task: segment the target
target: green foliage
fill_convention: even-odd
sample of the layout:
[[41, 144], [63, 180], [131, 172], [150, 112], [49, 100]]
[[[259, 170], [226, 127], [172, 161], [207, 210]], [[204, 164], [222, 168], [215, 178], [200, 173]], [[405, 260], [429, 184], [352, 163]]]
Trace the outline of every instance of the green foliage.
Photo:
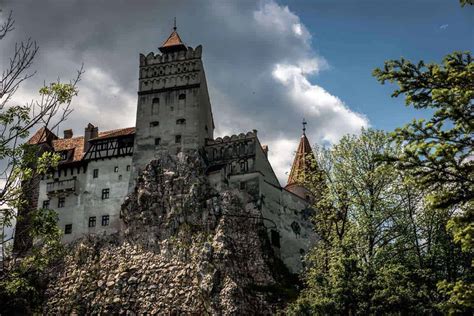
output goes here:
[[[397, 83], [399, 88], [395, 90], [392, 96], [396, 97], [404, 93], [406, 105], [411, 105], [418, 109], [433, 109], [433, 116], [428, 120], [415, 120], [411, 123], [392, 132], [393, 139], [404, 148], [400, 155], [386, 156], [387, 160], [391, 162], [398, 168], [410, 173], [416, 180], [416, 186], [429, 190], [426, 198], [432, 205], [440, 210], [452, 210], [453, 216], [449, 216], [445, 225], [454, 240], [464, 252], [463, 256], [468, 264], [463, 264], [458, 273], [446, 275], [438, 280], [438, 291], [444, 295], [444, 300], [437, 305], [447, 313], [464, 312], [473, 308], [473, 283], [474, 275], [472, 258], [473, 254], [474, 212], [473, 202], [474, 196], [474, 116], [474, 63], [470, 53], [456, 52], [445, 57], [442, 64], [426, 64], [421, 60], [417, 65], [403, 59], [387, 61], [383, 70], [375, 69], [374, 74], [382, 84], [387, 81]], [[462, 5], [472, 4], [472, 1], [461, 1]]]
[[[379, 158], [385, 156], [399, 156], [404, 148], [392, 142], [390, 136], [383, 132], [372, 130], [362, 130], [361, 136], [344, 136], [339, 143], [328, 149], [317, 149], [315, 163], [321, 172], [310, 177], [306, 187], [317, 190], [320, 197], [315, 204], [316, 213], [314, 217], [315, 229], [320, 239], [307, 257], [309, 267], [304, 277], [307, 286], [298, 299], [288, 310], [289, 314], [314, 314], [318, 315], [339, 314], [427, 314], [440, 313], [444, 308], [445, 296], [435, 285], [446, 278], [455, 279], [466, 273], [471, 261], [454, 242], [446, 227], [453, 215], [452, 211], [431, 208], [423, 199], [427, 192], [419, 187], [415, 178]], [[324, 181], [319, 183], [310, 183], [313, 181]]]
[[470, 5], [474, 5], [474, 0], [459, 0], [460, 3], [463, 8], [466, 4]]
[[27, 313], [40, 312], [43, 297], [45, 288], [45, 282], [44, 278], [45, 274], [55, 261], [63, 255], [63, 247], [61, 243], [62, 232], [57, 225], [57, 215], [54, 211], [46, 209], [40, 209], [33, 212], [30, 234], [35, 241], [35, 244], [28, 255], [10, 262], [0, 277], [0, 299], [4, 304], [1, 309], [2, 313]]
[[71, 102], [73, 96], [77, 95], [77, 91], [74, 85], [57, 82], [58, 83], [51, 83], [49, 87], [46, 86], [41, 88], [39, 91], [40, 94], [46, 96], [54, 96], [54, 98], [56, 98], [59, 103], [67, 103]]
[[415, 120], [401, 128], [397, 128], [392, 134], [393, 139], [404, 146], [402, 155], [389, 157], [399, 169], [410, 170], [421, 186], [433, 188], [431, 199], [435, 206], [442, 207], [458, 206], [474, 199], [474, 150], [474, 105], [472, 101], [474, 97], [474, 63], [470, 53], [462, 53], [456, 52], [445, 57], [442, 64], [425, 64], [422, 60], [416, 65], [404, 59], [387, 61], [383, 69], [374, 69], [374, 75], [383, 85], [386, 81], [398, 83], [399, 88], [392, 94], [394, 98], [404, 93], [406, 104], [419, 109], [434, 109], [433, 117], [427, 121], [423, 120]]

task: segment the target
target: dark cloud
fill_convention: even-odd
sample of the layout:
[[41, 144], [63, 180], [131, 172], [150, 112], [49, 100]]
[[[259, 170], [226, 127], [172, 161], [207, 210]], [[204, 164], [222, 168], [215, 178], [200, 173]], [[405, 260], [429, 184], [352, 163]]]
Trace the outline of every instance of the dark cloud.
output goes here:
[[1, 43], [2, 51], [0, 62], [4, 63], [14, 42], [30, 37], [40, 44], [40, 53], [35, 62], [36, 76], [27, 82], [18, 93], [18, 102], [34, 98], [38, 87], [44, 82], [54, 81], [59, 75], [62, 79], [71, 78], [83, 62], [86, 72], [79, 86], [80, 92], [73, 105], [76, 110], [62, 128], [71, 127], [80, 135], [89, 121], [104, 129], [134, 125], [139, 53], [153, 52], [170, 33], [174, 17], [177, 17], [179, 34], [189, 46], [203, 45], [203, 55], [218, 134], [236, 133], [257, 128], [262, 141], [270, 144], [271, 158], [282, 180], [300, 135], [300, 121], [305, 114], [309, 123], [309, 135], [312, 141], [334, 140], [345, 132], [354, 132], [362, 125], [367, 125], [366, 119], [350, 111], [341, 101], [307, 80], [308, 74], [316, 74], [326, 66], [326, 62], [312, 50], [310, 34], [296, 15], [287, 8], [270, 1], [255, 2], [251, 1], [127, 1], [44, 1], [24, 0], [6, 3], [5, 10], [13, 9], [16, 22], [16, 30]]

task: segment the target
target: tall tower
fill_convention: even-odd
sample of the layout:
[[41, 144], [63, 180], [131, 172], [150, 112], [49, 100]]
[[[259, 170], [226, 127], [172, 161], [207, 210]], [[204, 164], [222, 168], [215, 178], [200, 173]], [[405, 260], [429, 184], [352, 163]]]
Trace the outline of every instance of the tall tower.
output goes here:
[[150, 53], [146, 56], [140, 53], [139, 81], [137, 110], [132, 175], [134, 179], [139, 172], [159, 151], [166, 150], [173, 154], [183, 151], [192, 150], [198, 150], [205, 145], [205, 140], [213, 138], [214, 126], [206, 79], [201, 58], [202, 48], [199, 44], [196, 48], [186, 47], [177, 32], [176, 22], [172, 32], [159, 49], [161, 54]]
[[297, 195], [306, 200], [312, 201], [314, 197], [310, 190], [305, 187], [305, 181], [309, 180], [307, 174], [314, 171], [318, 169], [315, 165], [315, 157], [305, 132], [306, 130], [306, 122], [303, 118], [303, 131], [293, 163], [286, 187], [285, 189]]

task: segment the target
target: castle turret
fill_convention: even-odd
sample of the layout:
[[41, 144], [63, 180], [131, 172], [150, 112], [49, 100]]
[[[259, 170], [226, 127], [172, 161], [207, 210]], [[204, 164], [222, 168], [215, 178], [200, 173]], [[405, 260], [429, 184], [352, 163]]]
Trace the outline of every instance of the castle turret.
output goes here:
[[299, 196], [304, 199], [309, 200], [313, 199], [313, 193], [305, 187], [305, 183], [309, 178], [309, 174], [316, 169], [315, 164], [315, 157], [308, 139], [305, 134], [307, 121], [303, 120], [303, 132], [295, 156], [287, 184], [285, 189]]
[[135, 139], [133, 161], [133, 179], [137, 174], [159, 151], [166, 150], [173, 154], [183, 151], [192, 150], [199, 150], [204, 147], [206, 139], [213, 139], [214, 126], [206, 79], [201, 58], [202, 52], [201, 45], [194, 48], [185, 46], [178, 33], [175, 25], [172, 32], [159, 48], [161, 54], [150, 53], [146, 56], [140, 54], [139, 84]]

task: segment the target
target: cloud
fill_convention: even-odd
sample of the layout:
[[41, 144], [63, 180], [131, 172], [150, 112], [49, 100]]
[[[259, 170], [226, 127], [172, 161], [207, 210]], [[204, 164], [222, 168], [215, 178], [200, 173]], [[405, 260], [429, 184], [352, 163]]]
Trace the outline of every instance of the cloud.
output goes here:
[[15, 41], [31, 37], [39, 43], [40, 51], [33, 65], [38, 74], [23, 85], [17, 96], [19, 101], [33, 98], [44, 81], [48, 82], [74, 77], [75, 71], [84, 63], [85, 74], [79, 85], [79, 94], [73, 101], [74, 112], [59, 129], [72, 128], [79, 136], [88, 122], [98, 124], [100, 130], [130, 126], [134, 124], [137, 95], [139, 53], [154, 51], [170, 33], [174, 16], [177, 16], [179, 36], [190, 46], [203, 45], [203, 57], [216, 127], [216, 136], [244, 132], [257, 128], [261, 142], [270, 146], [270, 159], [281, 182], [285, 183], [301, 132], [301, 121], [304, 116], [308, 120], [307, 135], [312, 143], [333, 142], [346, 133], [354, 133], [369, 123], [364, 116], [351, 110], [349, 100], [342, 100], [314, 82], [318, 77], [331, 70], [330, 61], [316, 53], [316, 33], [312, 34], [297, 14], [288, 7], [273, 1], [250, 2], [246, 1], [165, 1], [158, 3], [146, 0], [126, 1], [90, 1], [70, 0], [66, 3], [50, 0], [38, 1], [26, 0], [9, 3], [6, 10], [13, 9], [16, 22], [15, 31], [1, 42], [2, 50], [0, 61], [2, 68], [8, 62], [9, 52]]
[[449, 24], [444, 24], [439, 27], [439, 28], [443, 30], [447, 29], [449, 26]]
[[305, 112], [307, 120], [315, 120], [319, 121], [318, 128], [316, 132], [316, 138], [329, 142], [334, 143], [345, 134], [350, 133], [358, 133], [361, 127], [366, 127], [369, 121], [362, 115], [352, 111], [338, 98], [329, 93], [321, 87], [310, 83], [307, 76], [318, 71], [318, 63], [315, 59], [312, 63], [308, 63], [300, 65], [277, 64], [274, 69], [273, 74], [275, 79], [287, 88], [288, 99], [290, 104]]

